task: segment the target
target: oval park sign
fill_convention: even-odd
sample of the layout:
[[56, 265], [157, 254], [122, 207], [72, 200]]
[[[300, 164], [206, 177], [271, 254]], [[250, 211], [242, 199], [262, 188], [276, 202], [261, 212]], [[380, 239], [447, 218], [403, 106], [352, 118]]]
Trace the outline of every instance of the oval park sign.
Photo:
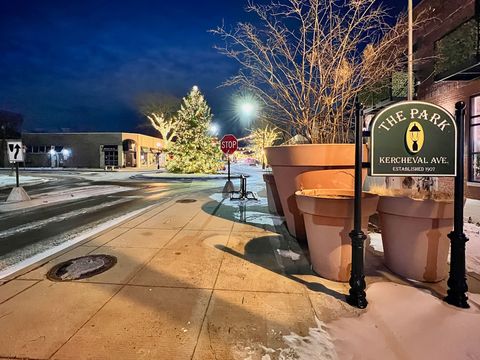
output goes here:
[[370, 125], [371, 137], [370, 161], [371, 163], [370, 176], [456, 176], [456, 149], [457, 129], [454, 118], [448, 111], [434, 104], [418, 101], [405, 101], [393, 105], [381, 111], [373, 120]]

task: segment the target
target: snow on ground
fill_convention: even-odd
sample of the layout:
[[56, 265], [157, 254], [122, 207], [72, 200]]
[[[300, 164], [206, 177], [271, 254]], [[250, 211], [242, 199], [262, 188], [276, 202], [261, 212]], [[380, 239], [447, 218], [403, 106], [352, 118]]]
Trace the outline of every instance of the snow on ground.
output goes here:
[[[27, 176], [21, 175], [20, 174], [19, 179], [20, 186], [27, 184], [46, 182], [50, 180], [49, 179], [33, 176]], [[0, 188], [5, 187], [17, 186], [16, 185], [16, 175], [14, 174], [12, 175], [0, 174]]]
[[476, 223], [480, 221], [480, 200], [470, 199], [466, 199], [465, 205], [464, 208], [464, 216], [466, 219], [471, 218], [472, 222]]
[[5, 212], [22, 209], [68, 201], [103, 195], [107, 195], [127, 191], [135, 189], [130, 187], [111, 185], [93, 185], [89, 186], [79, 187], [66, 190], [48, 192], [35, 195], [30, 201], [26, 201], [11, 203], [2, 203], [0, 207], [0, 213]]
[[382, 238], [380, 233], [378, 233], [370, 232], [368, 235], [368, 241], [367, 239], [369, 246], [374, 250], [374, 254], [376, 252], [382, 253], [384, 252]]
[[291, 250], [287, 250], [277, 249], [277, 253], [282, 257], [291, 259], [293, 261], [297, 261], [300, 259], [301, 255], [296, 253]]
[[397, 359], [432, 359], [441, 360], [464, 359], [480, 359], [479, 335], [480, 331], [480, 310], [476, 305], [467, 310], [456, 308], [425, 292], [411, 287], [386, 282], [372, 284], [367, 290], [367, 296], [369, 303], [368, 310], [357, 318], [344, 318], [328, 323], [328, 331], [333, 339], [337, 353], [340, 359], [380, 359], [384, 360]]
[[245, 360], [271, 360], [275, 359], [282, 360], [335, 360], [338, 358], [336, 353], [334, 344], [326, 329], [325, 323], [315, 318], [317, 327], [309, 329], [307, 336], [302, 336], [292, 333], [289, 335], [284, 335], [282, 338], [286, 346], [283, 348], [274, 349], [266, 347], [261, 344], [253, 344], [252, 346], [234, 349], [235, 358]]
[[469, 240], [466, 245], [466, 265], [467, 271], [477, 273], [475, 274], [480, 274], [480, 226], [472, 223], [464, 223], [464, 231], [466, 235]]
[[0, 231], [0, 239], [19, 234], [27, 232], [32, 230], [39, 229], [43, 227], [48, 224], [61, 222], [75, 218], [75, 217], [83, 214], [95, 212], [106, 208], [124, 203], [130, 201], [128, 198], [123, 198], [118, 200], [117, 200], [100, 204], [95, 206], [87, 207], [67, 212], [56, 216], [41, 220], [30, 222], [25, 224], [10, 228], [6, 230]]

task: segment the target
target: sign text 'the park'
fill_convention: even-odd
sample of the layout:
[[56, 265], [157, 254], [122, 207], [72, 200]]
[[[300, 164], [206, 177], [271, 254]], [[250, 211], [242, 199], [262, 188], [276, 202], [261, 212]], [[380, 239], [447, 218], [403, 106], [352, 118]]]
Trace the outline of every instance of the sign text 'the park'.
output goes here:
[[381, 111], [373, 120], [370, 126], [371, 132], [371, 176], [456, 176], [456, 126], [453, 116], [443, 108], [429, 103], [418, 101], [410, 101], [395, 104]]

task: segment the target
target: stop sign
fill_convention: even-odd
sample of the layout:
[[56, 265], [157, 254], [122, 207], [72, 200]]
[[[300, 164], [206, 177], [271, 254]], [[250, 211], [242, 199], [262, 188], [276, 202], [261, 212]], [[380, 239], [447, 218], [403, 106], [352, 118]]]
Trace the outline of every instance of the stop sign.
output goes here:
[[224, 154], [229, 155], [233, 154], [236, 151], [238, 147], [238, 143], [237, 139], [234, 135], [230, 134], [228, 134], [223, 136], [220, 142], [221, 146], [221, 149]]

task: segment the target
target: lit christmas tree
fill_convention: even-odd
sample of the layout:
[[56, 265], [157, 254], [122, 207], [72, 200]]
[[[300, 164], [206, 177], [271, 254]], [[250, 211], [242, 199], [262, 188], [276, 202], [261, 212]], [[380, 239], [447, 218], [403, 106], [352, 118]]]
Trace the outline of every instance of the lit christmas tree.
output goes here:
[[214, 139], [208, 134], [209, 127], [212, 117], [211, 110], [197, 86], [194, 86], [188, 95], [183, 99], [181, 107], [177, 114], [177, 124], [176, 129], [177, 139], [170, 149], [171, 160], [167, 161], [166, 167], [168, 171], [176, 173], [215, 173], [219, 170], [221, 155], [219, 147], [214, 143]]

